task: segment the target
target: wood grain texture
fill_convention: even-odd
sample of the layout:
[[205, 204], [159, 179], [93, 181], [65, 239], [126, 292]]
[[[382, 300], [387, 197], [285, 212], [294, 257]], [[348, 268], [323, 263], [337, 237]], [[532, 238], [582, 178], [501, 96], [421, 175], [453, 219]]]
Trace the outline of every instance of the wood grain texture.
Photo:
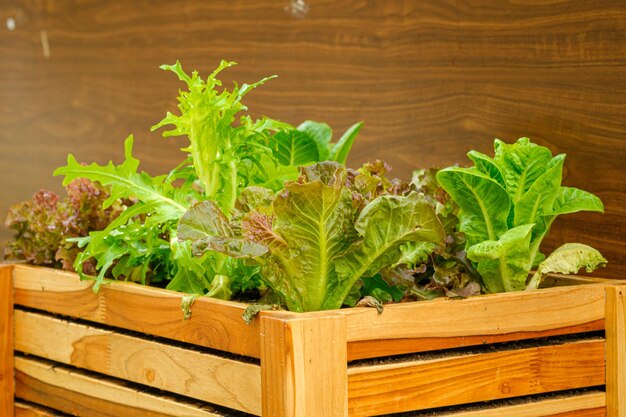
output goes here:
[[626, 286], [613, 287], [609, 286], [607, 289], [606, 337], [607, 349], [606, 359], [607, 377], [606, 385], [608, 417], [626, 417], [626, 298]]
[[605, 346], [604, 340], [594, 340], [557, 345], [419, 361], [348, 368], [348, 392], [350, 416], [365, 416], [425, 409], [506, 398], [585, 387], [603, 385], [605, 381], [605, 368], [604, 364]]
[[182, 294], [171, 291], [129, 283], [112, 283], [102, 286], [97, 295], [91, 289], [92, 282], [80, 280], [76, 274], [51, 269], [16, 265], [14, 270], [15, 304], [79, 318], [126, 329], [231, 352], [237, 354], [259, 358], [259, 329], [258, 320], [247, 326], [241, 317], [246, 306], [242, 304], [206, 298], [198, 298], [191, 307], [191, 318], [184, 321], [181, 309]]
[[600, 408], [590, 409], [586, 410], [570, 411], [553, 415], [551, 417], [607, 417], [607, 411], [605, 407]]
[[15, 401], [15, 417], [68, 417], [69, 415], [61, 412], [37, 405], [20, 401]]
[[320, 318], [307, 318], [285, 319], [269, 316], [261, 317], [261, 363], [262, 379], [263, 417], [348, 417], [347, 396], [347, 368], [345, 318], [339, 315]]
[[439, 299], [421, 303], [409, 303], [385, 306], [384, 313], [379, 315], [375, 310], [366, 308], [342, 310], [338, 313], [346, 316], [347, 337], [349, 344], [349, 359], [354, 359], [475, 345], [597, 330], [604, 329], [605, 301], [605, 288], [601, 283], [577, 286], [545, 289], [538, 291], [488, 295], [461, 300]]
[[486, 335], [476, 335], [441, 337], [394, 338], [389, 339], [354, 341], [348, 343], [348, 361], [405, 354], [467, 347], [497, 343], [523, 340], [603, 330], [605, 326], [604, 319], [596, 321], [575, 326], [562, 327], [541, 331], [522, 331], [502, 334]]
[[71, 322], [40, 314], [15, 310], [15, 349], [20, 352], [156, 388], [215, 404], [257, 415], [261, 415], [261, 371], [259, 366], [200, 352], [194, 351]]
[[177, 400], [140, 391], [96, 374], [87, 374], [38, 360], [21, 357], [16, 357], [16, 397], [34, 403], [38, 404], [73, 415], [95, 417], [118, 417], [122, 416], [145, 417], [219, 417], [220, 413], [208, 408]]
[[547, 288], [564, 286], [581, 285], [599, 283], [613, 285], [621, 285], [626, 284], [626, 279], [605, 278], [598, 276], [575, 275], [551, 273], [552, 274], [547, 274], [540, 284], [540, 288]]
[[13, 267], [8, 265], [0, 265], [0, 416], [12, 417], [14, 414], [13, 399], [14, 395], [14, 353], [13, 349], [14, 343], [13, 316], [14, 318], [13, 297], [13, 281], [12, 277]]
[[256, 91], [246, 100], [255, 115], [265, 114], [296, 124], [306, 118], [328, 121], [339, 133], [359, 119], [367, 122], [348, 162], [353, 166], [377, 157], [389, 161], [397, 175], [407, 178], [413, 169], [431, 165], [468, 164], [464, 154], [471, 148], [488, 153], [494, 136], [510, 141], [525, 135], [557, 152], [568, 153], [564, 183], [597, 193], [606, 204], [606, 214], [569, 215], [558, 220], [544, 247], [549, 251], [565, 241], [581, 241], [599, 248], [611, 262], [602, 275], [623, 278], [626, 272], [626, 146], [626, 11], [621, 0], [536, 0], [528, 2], [501, 2], [486, 0], [419, 2], [393, 0], [384, 2], [312, 0], [202, 2], [153, 0], [127, 2], [89, 1], [4, 0], [0, 5], [0, 72], [0, 138], [1, 218], [10, 203], [27, 198], [41, 187], [60, 190], [59, 180], [51, 178], [52, 169], [63, 164], [69, 150], [80, 160], [101, 162], [122, 157], [122, 141], [130, 132], [136, 135], [137, 154], [146, 170], [157, 175], [178, 164], [183, 141], [148, 133], [148, 128], [174, 107], [179, 82], [156, 67], [180, 59], [186, 67], [209, 72], [222, 57], [241, 63], [225, 76], [247, 83], [273, 73], [281, 76]]
[[483, 409], [472, 411], [467, 411], [447, 413], [443, 412], [439, 415], [442, 417], [550, 417], [606, 417], [606, 402], [605, 393], [601, 392], [594, 392], [596, 393], [583, 394], [570, 397], [535, 401], [522, 404], [490, 408], [488, 406]]

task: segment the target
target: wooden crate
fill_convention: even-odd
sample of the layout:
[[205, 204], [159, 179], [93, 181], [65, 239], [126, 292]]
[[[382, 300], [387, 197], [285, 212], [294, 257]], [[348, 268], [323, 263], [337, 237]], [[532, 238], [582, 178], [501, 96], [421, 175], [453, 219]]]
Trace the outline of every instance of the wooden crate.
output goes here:
[[81, 282], [75, 274], [41, 268], [5, 265], [0, 267], [0, 416], [39, 416], [68, 415], [97, 416], [240, 416], [244, 415], [318, 417], [386, 415], [467, 417], [596, 416], [626, 417], [626, 288], [611, 282], [563, 279], [560, 284], [577, 284], [531, 292], [490, 295], [461, 300], [444, 299], [387, 306], [380, 316], [375, 309], [360, 308], [310, 313], [264, 312], [249, 326], [240, 318], [246, 305], [205, 298], [194, 301], [191, 318], [183, 321], [181, 294], [133, 284], [115, 283], [103, 286], [98, 294], [92, 292], [90, 282]]

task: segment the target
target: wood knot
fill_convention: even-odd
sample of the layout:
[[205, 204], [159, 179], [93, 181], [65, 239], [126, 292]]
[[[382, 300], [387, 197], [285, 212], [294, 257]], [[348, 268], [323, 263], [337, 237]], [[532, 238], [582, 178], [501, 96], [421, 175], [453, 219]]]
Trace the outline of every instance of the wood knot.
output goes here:
[[151, 368], [147, 368], [145, 371], [145, 377], [148, 382], [151, 383], [155, 380], [156, 376], [156, 374], [155, 370]]
[[505, 382], [500, 385], [500, 389], [501, 393], [506, 395], [509, 394], [510, 394], [511, 390], [510, 384], [507, 382]]

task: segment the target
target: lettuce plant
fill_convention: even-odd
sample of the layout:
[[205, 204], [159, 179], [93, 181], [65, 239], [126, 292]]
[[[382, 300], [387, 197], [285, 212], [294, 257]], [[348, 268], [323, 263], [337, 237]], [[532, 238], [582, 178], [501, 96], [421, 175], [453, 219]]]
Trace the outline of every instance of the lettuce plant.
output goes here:
[[209, 250], [216, 251], [261, 265], [261, 278], [277, 293], [283, 297], [289, 309], [293, 311], [309, 311], [340, 308], [359, 279], [363, 277], [373, 277], [385, 268], [395, 264], [402, 258], [404, 245], [415, 241], [441, 243], [444, 237], [443, 228], [432, 207], [420, 194], [412, 193], [406, 195], [379, 195], [368, 201], [367, 197], [350, 185], [345, 168], [336, 162], [323, 162], [302, 169], [299, 180], [287, 183], [269, 204], [257, 204], [235, 222], [230, 222], [213, 201], [206, 201], [194, 206], [181, 220], [178, 230], [179, 239], [193, 240], [197, 255]]
[[[540, 245], [557, 216], [585, 210], [603, 212], [603, 205], [598, 197], [585, 191], [561, 185], [565, 154], [553, 156], [548, 148], [531, 143], [528, 138], [522, 138], [512, 145], [498, 140], [494, 142], [495, 154], [493, 158], [475, 151], [469, 151], [468, 156], [475, 166], [468, 168], [452, 167], [441, 170], [437, 175], [438, 182], [460, 207], [459, 219], [461, 231], [465, 234], [467, 257], [474, 262], [488, 292], [524, 290], [531, 267], [538, 265], [541, 273], [554, 272], [570, 272], [584, 266], [589, 270], [607, 262], [596, 250], [586, 246], [578, 246], [568, 251], [556, 251], [555, 256], [542, 262], [543, 256], [540, 252]], [[538, 276], [529, 283], [529, 288], [536, 288], [541, 280]]]
[[[110, 199], [109, 189], [99, 184], [83, 179], [78, 179], [68, 183], [66, 187], [67, 195], [62, 199], [52, 191], [41, 190], [33, 195], [32, 199], [11, 206], [4, 224], [14, 232], [13, 238], [5, 247], [5, 259], [15, 261], [25, 261], [31, 264], [58, 267], [71, 271], [73, 263], [80, 251], [75, 242], [67, 242], [66, 239], [84, 237], [93, 231], [104, 229], [126, 208], [126, 204], [120, 200], [115, 199], [103, 209], [103, 202]], [[83, 265], [85, 271], [94, 271], [92, 264]]]
[[327, 124], [307, 121], [296, 129], [289, 125], [266, 117], [254, 120], [249, 115], [239, 115], [248, 109], [241, 101], [246, 94], [274, 77], [268, 77], [252, 84], [235, 85], [231, 91], [224, 89], [220, 91], [221, 82], [217, 77], [221, 71], [237, 63], [222, 60], [220, 64], [204, 81], [195, 70], [189, 76], [178, 62], [173, 65], [162, 65], [162, 69], [173, 72], [187, 85], [188, 91], [181, 90], [178, 99], [179, 116], [168, 112], [165, 118], [152, 127], [153, 131], [165, 126], [172, 126], [172, 130], [164, 131], [163, 136], [187, 136], [190, 146], [182, 150], [189, 152], [194, 170], [202, 186], [206, 199], [215, 201], [225, 213], [230, 213], [241, 189], [254, 184], [280, 189], [285, 180], [296, 179], [298, 166], [314, 162], [332, 159], [343, 163], [362, 124], [357, 122], [336, 144], [331, 144], [332, 131]]
[[136, 202], [105, 228], [74, 240], [83, 250], [78, 256], [74, 266], [83, 278], [89, 278], [83, 267], [94, 262], [97, 270], [95, 290], [109, 277], [132, 280], [144, 283], [167, 280], [169, 289], [228, 298], [233, 291], [246, 291], [263, 285], [258, 277], [258, 266], [250, 267], [239, 260], [213, 251], [198, 257], [192, 256], [190, 242], [181, 242], [177, 237], [177, 222], [194, 203], [207, 200], [214, 202], [227, 217], [232, 217], [238, 196], [248, 186], [262, 186], [273, 192], [282, 189], [284, 182], [297, 178], [299, 165], [330, 159], [344, 163], [362, 123], [354, 124], [336, 143], [332, 143], [332, 130], [324, 123], [307, 121], [297, 127], [265, 117], [255, 120], [245, 113], [247, 108], [242, 101], [246, 94], [272, 77], [263, 79], [253, 84], [236, 85], [230, 90], [223, 87], [217, 75], [236, 63], [223, 61], [205, 80], [195, 70], [189, 76], [179, 63], [160, 67], [176, 74], [188, 89], [179, 91], [178, 116], [169, 112], [152, 130], [167, 126], [171, 127], [163, 136], [186, 136], [190, 144], [182, 149], [187, 155], [180, 164], [166, 175], [152, 176], [139, 170], [139, 161], [132, 155], [133, 137], [127, 138], [125, 145], [125, 160], [118, 165], [112, 163], [102, 166], [97, 164], [83, 165], [69, 154], [67, 165], [57, 169], [54, 175], [64, 175], [64, 185], [80, 177], [95, 181], [110, 188], [111, 196], [103, 203], [106, 209], [118, 198], [131, 199]]

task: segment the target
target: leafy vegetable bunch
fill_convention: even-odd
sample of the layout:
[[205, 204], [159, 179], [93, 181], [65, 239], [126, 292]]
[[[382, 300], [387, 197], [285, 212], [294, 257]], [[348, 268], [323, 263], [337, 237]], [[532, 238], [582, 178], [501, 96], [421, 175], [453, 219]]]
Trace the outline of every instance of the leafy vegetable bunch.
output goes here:
[[[364, 303], [379, 306], [382, 302], [432, 298], [444, 295], [463, 297], [475, 294], [537, 288], [546, 272], [576, 272], [581, 266], [591, 270], [607, 262], [597, 251], [583, 244], [566, 244], [546, 258], [538, 250], [557, 215], [584, 210], [603, 211], [602, 201], [590, 193], [561, 185], [564, 155], [553, 156], [550, 151], [523, 138], [510, 145], [496, 139], [494, 158], [475, 151], [467, 153], [475, 166], [416, 171], [410, 184], [387, 178], [389, 167], [379, 160], [352, 171], [344, 165], [362, 123], [353, 125], [334, 143], [330, 126], [309, 120], [296, 127], [267, 117], [252, 119], [242, 101], [246, 94], [272, 77], [253, 83], [223, 89], [218, 74], [235, 63], [223, 61], [205, 80], [195, 71], [187, 75], [179, 64], [160, 67], [174, 73], [187, 86], [178, 96], [179, 115], [169, 114], [151, 130], [168, 127], [163, 136], [185, 136], [188, 140], [181, 163], [165, 175], [153, 176], [139, 170], [139, 162], [133, 155], [133, 136], [125, 140], [125, 160], [120, 164], [82, 165], [70, 154], [66, 166], [57, 169], [54, 175], [63, 175], [69, 196], [62, 202], [51, 192], [36, 193], [32, 201], [13, 207], [6, 222], [17, 234], [7, 250], [7, 256], [47, 265], [72, 265], [84, 279], [95, 277], [95, 292], [106, 279], [125, 279], [190, 293], [228, 299], [237, 294], [252, 293], [296, 311], [311, 311]], [[538, 271], [528, 280], [532, 267]]]
[[[5, 248], [5, 258], [25, 261], [32, 264], [73, 270], [73, 263], [80, 251], [75, 242], [66, 242], [66, 238], [84, 237], [93, 231], [102, 230], [126, 208], [126, 204], [133, 204], [119, 200], [112, 201], [105, 209], [102, 203], [110, 197], [105, 187], [85, 179], [78, 179], [66, 185], [66, 195], [63, 199], [53, 191], [41, 190], [33, 195], [32, 199], [15, 205], [10, 208], [4, 225], [14, 231], [14, 237]], [[88, 263], [83, 263], [84, 273], [93, 273], [95, 265]]]
[[178, 99], [179, 115], [169, 113], [152, 130], [167, 126], [171, 127], [163, 136], [186, 136], [190, 142], [183, 150], [186, 154], [184, 160], [168, 174], [154, 177], [138, 170], [139, 162], [132, 154], [133, 136], [125, 141], [125, 161], [119, 165], [82, 165], [70, 154], [66, 166], [57, 169], [54, 175], [64, 175], [64, 185], [80, 177], [95, 181], [110, 189], [110, 197], [103, 203], [106, 209], [116, 200], [132, 198], [136, 201], [102, 230], [90, 233], [87, 237], [74, 240], [83, 250], [76, 259], [75, 268], [81, 275], [85, 264], [95, 262], [97, 271], [95, 290], [109, 277], [149, 283], [168, 281], [166, 288], [228, 299], [233, 293], [265, 288], [256, 266], [249, 266], [239, 260], [214, 251], [199, 257], [192, 256], [190, 243], [177, 239], [177, 222], [189, 208], [199, 201], [211, 201], [228, 217], [232, 216], [237, 198], [246, 187], [257, 186], [273, 191], [281, 189], [284, 182], [298, 177], [298, 166], [328, 159], [344, 163], [362, 123], [355, 124], [336, 143], [332, 143], [332, 131], [327, 124], [308, 121], [296, 127], [265, 117], [254, 120], [244, 113], [247, 109], [242, 101], [245, 95], [270, 78], [266, 78], [254, 84], [234, 85], [233, 90], [224, 89], [217, 75], [235, 63], [223, 61], [205, 80], [195, 71], [189, 76], [178, 63], [160, 68], [173, 72], [186, 86], [186, 90], [181, 90]]
[[213, 251], [260, 265], [263, 278], [273, 291], [283, 297], [289, 309], [293, 311], [310, 311], [341, 308], [359, 280], [374, 277], [383, 269], [402, 262], [403, 246], [410, 242], [427, 242], [435, 244], [444, 241], [443, 228], [432, 207], [423, 196], [415, 192], [395, 194], [389, 189], [378, 189], [379, 184], [367, 169], [350, 175], [345, 167], [335, 162], [322, 162], [301, 169], [299, 180], [286, 183], [283, 190], [273, 196], [257, 189], [247, 191], [259, 194], [231, 223], [213, 201], [205, 201], [194, 206], [181, 220], [178, 230], [179, 239], [192, 240], [196, 255]]
[[[512, 145], [498, 140], [494, 142], [495, 154], [493, 158], [476, 151], [469, 151], [468, 156], [475, 166], [469, 168], [449, 167], [438, 172], [437, 180], [459, 206], [459, 228], [465, 235], [467, 256], [474, 264], [481, 277], [488, 292], [512, 291], [537, 288], [543, 275], [550, 272], [571, 273], [584, 266], [589, 271], [607, 263], [600, 253], [591, 247], [580, 244], [567, 244], [558, 249], [546, 259], [540, 251], [540, 245], [558, 215], [587, 210], [603, 212], [603, 205], [599, 198], [592, 194], [575, 188], [561, 186], [565, 154], [553, 155], [548, 148], [531, 143], [528, 138], [522, 138]], [[527, 285], [527, 279], [532, 266], [537, 266], [537, 272]]]

